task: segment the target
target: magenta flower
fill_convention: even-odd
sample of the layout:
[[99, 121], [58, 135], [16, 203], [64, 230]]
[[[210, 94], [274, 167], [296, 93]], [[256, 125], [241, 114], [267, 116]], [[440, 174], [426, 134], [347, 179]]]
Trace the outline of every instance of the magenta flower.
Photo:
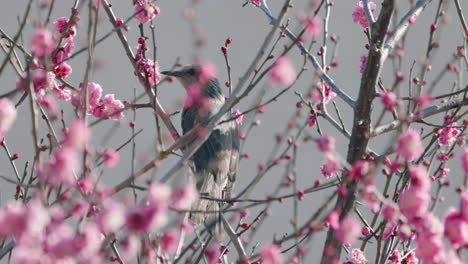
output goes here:
[[343, 244], [351, 244], [356, 241], [360, 234], [361, 227], [357, 221], [352, 217], [348, 215], [340, 222], [340, 226], [335, 230], [335, 237]]
[[460, 247], [468, 246], [468, 220], [463, 217], [463, 215], [454, 208], [450, 208], [448, 213], [445, 219], [444, 227], [444, 236], [449, 240], [452, 245], [456, 249]]
[[347, 256], [350, 261], [354, 264], [367, 264], [369, 263], [364, 254], [359, 248], [353, 248]]
[[341, 162], [339, 158], [336, 154], [329, 152], [325, 154], [323, 160], [323, 164], [320, 169], [325, 178], [330, 178], [338, 173], [341, 167]]
[[431, 180], [426, 169], [423, 165], [417, 164], [418, 165], [413, 165], [409, 168], [409, 172], [411, 180], [412, 186], [416, 188], [420, 189], [423, 191], [428, 191], [430, 190]]
[[237, 125], [240, 126], [242, 125], [243, 121], [243, 116], [242, 112], [238, 109], [234, 109], [232, 113], [232, 115], [236, 120]]
[[44, 162], [39, 170], [38, 177], [39, 181], [50, 184], [52, 186], [57, 187], [61, 185], [70, 186], [74, 185], [76, 181], [75, 174], [79, 167], [79, 161], [77, 152], [73, 149], [65, 146], [58, 149]]
[[270, 71], [270, 81], [273, 83], [289, 86], [290, 85], [294, 82], [296, 78], [296, 74], [293, 65], [288, 58], [284, 57], [279, 57], [273, 65], [273, 66]]
[[205, 83], [210, 80], [214, 79], [217, 75], [217, 71], [216, 67], [213, 63], [209, 62], [204, 62], [200, 67], [200, 71], [198, 77], [200, 81], [200, 82]]
[[261, 255], [262, 263], [265, 264], [282, 264], [283, 260], [280, 249], [280, 246], [275, 244], [267, 243], [262, 247], [260, 255]]
[[4, 98], [0, 99], [0, 140], [4, 137], [5, 133], [11, 128], [16, 118], [17, 114], [17, 112], [14, 103], [12, 102], [7, 98]]
[[32, 79], [34, 90], [34, 92], [43, 95], [55, 85], [56, 85], [55, 80], [55, 74], [52, 72], [47, 72], [41, 69], [39, 69], [34, 71], [32, 75]]
[[396, 153], [403, 157], [407, 161], [411, 161], [419, 157], [423, 153], [424, 149], [421, 138], [420, 134], [413, 129], [409, 128], [408, 130], [402, 133], [399, 137], [398, 145], [396, 151]]
[[386, 109], [393, 112], [398, 105], [399, 104], [397, 96], [392, 92], [390, 91], [384, 91], [386, 92], [382, 93], [380, 98], [382, 103]]
[[89, 140], [91, 136], [91, 132], [89, 128], [86, 123], [82, 120], [81, 119], [77, 119], [73, 121], [68, 130], [66, 130], [64, 139], [63, 143], [65, 146], [73, 148], [77, 150], [83, 150], [87, 147]]
[[127, 212], [126, 218], [125, 225], [129, 232], [140, 233], [152, 232], [166, 223], [166, 215], [167, 213], [165, 209], [158, 205], [149, 205], [144, 207], [133, 208]]
[[325, 222], [331, 227], [329, 228], [335, 229], [339, 228], [340, 224], [339, 220], [340, 216], [339, 212], [336, 210], [332, 210], [327, 216]]
[[450, 146], [456, 141], [457, 137], [460, 133], [460, 130], [456, 129], [458, 128], [453, 128], [458, 125], [456, 124], [458, 123], [454, 122], [445, 127], [444, 127], [438, 130], [438, 136], [439, 134], [438, 140], [440, 144]]
[[360, 68], [360, 72], [361, 74], [364, 73], [365, 68], [367, 63], [367, 59], [368, 55], [366, 53], [364, 56], [363, 54], [360, 58], [360, 63], [361, 61]]
[[215, 264], [220, 263], [221, 249], [221, 247], [216, 243], [212, 243], [205, 249], [204, 254], [205, 257], [208, 263], [209, 264]]
[[[367, 19], [364, 8], [364, 4], [363, 1], [359, 1], [356, 6], [355, 10], [353, 11], [352, 16], [354, 23], [359, 24], [364, 28], [368, 28], [369, 26], [369, 22]], [[375, 19], [375, 15], [373, 13], [376, 9], [376, 5], [374, 2], [370, 1], [368, 4], [369, 8], [374, 19]]]
[[53, 72], [55, 73], [56, 77], [60, 78], [65, 79], [70, 75], [72, 71], [72, 67], [65, 62], [64, 62], [56, 66], [55, 65]]
[[399, 207], [394, 202], [390, 202], [385, 204], [382, 210], [382, 214], [385, 220], [390, 223], [396, 224], [398, 219], [399, 219], [400, 213]]
[[161, 248], [164, 253], [171, 255], [175, 253], [176, 252], [179, 241], [180, 235], [179, 231], [175, 229], [170, 229], [163, 234], [160, 240]]
[[315, 15], [308, 19], [307, 20], [305, 28], [305, 32], [309, 35], [313, 37], [318, 36], [321, 30], [321, 22], [320, 18]]
[[114, 168], [118, 163], [120, 159], [120, 155], [118, 151], [111, 149], [107, 149], [103, 154], [104, 164], [109, 168]]
[[[102, 95], [102, 87], [98, 84], [93, 82], [89, 82], [87, 87], [88, 91], [88, 113], [92, 113], [94, 109], [99, 105], [100, 99]], [[80, 105], [79, 110], [85, 109], [84, 108], [84, 107], [81, 103], [80, 92], [72, 95], [71, 101], [72, 105], [76, 107], [76, 106]], [[80, 84], [80, 88], [83, 89], [83, 84]]]
[[335, 143], [336, 141], [334, 137], [330, 136], [322, 136], [317, 139], [316, 142], [320, 151], [323, 152], [330, 152], [334, 150], [335, 148]]
[[124, 111], [125, 105], [119, 100], [114, 98], [114, 94], [108, 94], [104, 96], [104, 97], [99, 103], [93, 110], [93, 115], [99, 118], [108, 119], [119, 120], [123, 118], [124, 116], [123, 109]]
[[460, 157], [461, 162], [461, 166], [465, 174], [468, 174], [468, 147], [465, 147], [463, 150], [462, 155]]
[[135, 17], [139, 22], [143, 24], [148, 22], [154, 18], [154, 17], [160, 13], [160, 8], [153, 4], [151, 0], [135, 0], [134, 3], [135, 7], [134, 11], [136, 15], [135, 16]]
[[416, 218], [424, 216], [428, 212], [429, 205], [431, 198], [427, 191], [424, 191], [419, 188], [411, 186], [411, 187], [405, 190], [400, 194], [399, 201], [399, 206], [402, 213], [407, 219], [411, 221]]
[[316, 88], [317, 89], [311, 92], [311, 97], [318, 102], [322, 102], [322, 92], [324, 96], [323, 104], [328, 104], [330, 100], [331, 100], [336, 97], [336, 94], [326, 82], [317, 82], [315, 86]]
[[66, 33], [65, 32], [66, 25], [68, 24], [69, 20], [67, 17], [60, 17], [62, 18], [57, 18], [54, 22], [54, 28], [55, 32], [59, 33], [60, 36], [64, 35], [62, 36], [65, 38], [71, 38], [75, 36], [76, 36], [76, 25], [73, 23], [71, 24]]
[[148, 82], [149, 85], [152, 86], [159, 83], [161, 79], [158, 62], [150, 59], [141, 58], [143, 59], [138, 60], [137, 65], [137, 69], [140, 75], [141, 74], [145, 77]]
[[416, 255], [425, 263], [446, 263], [443, 261], [444, 253], [444, 245], [441, 236], [432, 235], [428, 236], [422, 235], [418, 235], [416, 242]]
[[32, 54], [40, 58], [41, 58], [53, 52], [56, 47], [56, 41], [50, 31], [46, 29], [38, 29], [34, 34], [32, 37], [30, 42]]

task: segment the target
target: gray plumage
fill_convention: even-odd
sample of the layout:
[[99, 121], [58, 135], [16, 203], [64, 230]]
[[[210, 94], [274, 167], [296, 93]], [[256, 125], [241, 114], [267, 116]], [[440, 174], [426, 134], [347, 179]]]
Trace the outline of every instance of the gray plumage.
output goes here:
[[[237, 167], [239, 156], [239, 140], [237, 124], [234, 120], [216, 126], [209, 137], [194, 154], [192, 158], [194, 166], [194, 173], [197, 183], [197, 187], [201, 196], [210, 197], [218, 199], [228, 199], [236, 179]], [[207, 82], [201, 83], [198, 78], [199, 72], [199, 66], [188, 66], [180, 70], [161, 72], [164, 74], [176, 77], [183, 85], [186, 89], [194, 84], [198, 84], [201, 90], [201, 95], [196, 102], [184, 108], [181, 120], [184, 135], [200, 122], [206, 121], [216, 114], [225, 102], [225, 98], [222, 93], [220, 85], [217, 79], [208, 80]], [[208, 211], [219, 210], [221, 205], [220, 203], [205, 199], [200, 199], [196, 205], [192, 209], [196, 211]], [[209, 215], [205, 214], [193, 214], [190, 216], [194, 224], [199, 224], [206, 223]], [[223, 116], [222, 120], [231, 119], [233, 114], [227, 113]], [[208, 108], [202, 106], [202, 101], [210, 103]], [[191, 96], [188, 92], [186, 96]]]

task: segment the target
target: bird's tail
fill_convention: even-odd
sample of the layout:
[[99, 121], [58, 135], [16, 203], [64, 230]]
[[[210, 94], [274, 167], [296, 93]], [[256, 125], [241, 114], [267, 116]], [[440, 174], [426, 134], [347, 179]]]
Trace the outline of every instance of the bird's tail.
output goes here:
[[[222, 239], [222, 220], [221, 211], [222, 203], [218, 201], [223, 198], [223, 189], [219, 183], [215, 182], [215, 177], [206, 177], [199, 187], [200, 197], [197, 203], [192, 209], [194, 212], [190, 216], [191, 221], [196, 225], [206, 224], [210, 231], [214, 231], [213, 234], [215, 238]], [[216, 199], [217, 200], [209, 199], [203, 199], [203, 197]]]

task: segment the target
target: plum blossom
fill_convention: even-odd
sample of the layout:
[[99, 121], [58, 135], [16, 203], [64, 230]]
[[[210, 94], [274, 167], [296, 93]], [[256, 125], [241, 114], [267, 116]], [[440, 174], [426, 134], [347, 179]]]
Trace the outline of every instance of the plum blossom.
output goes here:
[[386, 109], [393, 112], [398, 105], [398, 99], [396, 95], [391, 91], [386, 91], [382, 93], [380, 97], [381, 101], [385, 108]]
[[359, 248], [353, 248], [347, 256], [350, 261], [354, 264], [367, 264], [369, 263], [364, 254]]
[[167, 254], [171, 255], [175, 253], [177, 249], [178, 244], [180, 235], [178, 230], [174, 229], [170, 229], [163, 234], [160, 241], [161, 247], [162, 250]]
[[34, 92], [43, 95], [55, 85], [56, 85], [55, 80], [55, 74], [52, 72], [48, 72], [41, 69], [40, 69], [33, 71], [32, 78], [33, 86], [34, 88]]
[[69, 128], [69, 129], [66, 130], [64, 139], [63, 143], [65, 146], [73, 148], [79, 150], [84, 150], [87, 146], [88, 143], [91, 136], [91, 132], [90, 129], [85, 122], [81, 119], [78, 119], [73, 121]]
[[409, 172], [411, 180], [412, 186], [413, 186], [422, 190], [423, 191], [429, 191], [431, 182], [428, 173], [426, 169], [423, 165], [419, 164], [415, 165], [413, 165], [409, 168]]
[[316, 142], [320, 151], [323, 152], [329, 152], [334, 150], [335, 148], [335, 143], [336, 141], [334, 137], [328, 136], [322, 136], [317, 139]]
[[458, 247], [468, 246], [468, 219], [465, 219], [461, 213], [454, 208], [450, 208], [448, 213], [445, 219], [444, 227], [444, 235], [450, 242], [454, 248], [460, 248]]
[[118, 151], [111, 149], [107, 149], [103, 154], [104, 164], [109, 168], [114, 168], [118, 163], [120, 159], [120, 155]]
[[280, 249], [280, 246], [275, 244], [267, 243], [262, 247], [260, 255], [261, 255], [262, 263], [265, 264], [282, 264], [283, 260]]
[[137, 68], [138, 72], [144, 76], [147, 80], [149, 85], [152, 86], [159, 83], [161, 79], [161, 77], [158, 62], [156, 61], [150, 60], [152, 59], [141, 58], [137, 63]]
[[200, 82], [205, 83], [210, 80], [214, 79], [217, 75], [217, 71], [216, 67], [213, 63], [209, 62], [204, 62], [200, 67], [200, 72], [198, 73], [198, 77]]
[[322, 102], [322, 93], [324, 96], [323, 104], [328, 104], [330, 101], [331, 100], [336, 97], [336, 94], [329, 85], [325, 82], [317, 82], [315, 86], [317, 90], [313, 91], [312, 92], [312, 98], [319, 102]]
[[99, 103], [92, 111], [93, 115], [99, 118], [108, 119], [119, 120], [123, 118], [124, 116], [123, 109], [124, 111], [125, 105], [119, 100], [114, 98], [114, 94], [108, 94], [104, 96], [104, 97]]
[[167, 213], [164, 207], [164, 205], [160, 206], [159, 204], [154, 204], [145, 206], [133, 208], [128, 211], [126, 215], [125, 226], [129, 232], [142, 233], [151, 232], [164, 225], [167, 221], [166, 216]]
[[67, 32], [65, 34], [65, 30], [69, 20], [67, 17], [60, 17], [62, 18], [57, 18], [54, 22], [54, 31], [58, 33], [65, 38], [74, 38], [72, 37], [76, 36], [76, 27], [75, 23], [71, 23], [71, 24], [69, 27]]
[[431, 199], [431, 197], [427, 191], [424, 191], [416, 187], [412, 186], [405, 190], [400, 194], [399, 201], [399, 206], [402, 213], [408, 220], [412, 220], [418, 217], [420, 217], [426, 214], [429, 208], [429, 204]]
[[385, 220], [388, 222], [395, 224], [397, 221], [399, 217], [400, 213], [399, 207], [393, 202], [390, 202], [385, 204], [382, 210], [382, 214]]
[[414, 130], [410, 128], [399, 136], [398, 144], [397, 147], [396, 152], [407, 161], [411, 161], [417, 158], [423, 153], [424, 149], [421, 138], [420, 134]]
[[65, 62], [62, 62], [62, 63], [54, 67], [54, 68], [53, 72], [55, 73], [56, 77], [60, 78], [65, 79], [70, 75], [72, 71], [72, 67]]
[[193, 184], [189, 183], [177, 189], [173, 190], [172, 194], [171, 195], [171, 205], [174, 209], [179, 210], [190, 210], [191, 207], [198, 199], [199, 194], [196, 188]]
[[32, 37], [30, 42], [32, 54], [40, 58], [41, 58], [53, 52], [56, 46], [56, 41], [53, 36], [51, 32], [49, 30], [41, 28], [36, 31]]
[[440, 144], [449, 146], [453, 144], [456, 140], [457, 136], [460, 134], [460, 130], [454, 127], [458, 125], [456, 124], [458, 123], [454, 122], [445, 127], [444, 127], [438, 130], [438, 136], [439, 134], [438, 141]]
[[363, 54], [360, 58], [360, 63], [361, 61], [360, 68], [360, 72], [361, 74], [364, 73], [367, 62], [368, 55], [366, 53], [364, 56]]
[[307, 19], [305, 28], [305, 32], [309, 35], [313, 37], [318, 36], [321, 30], [321, 21], [319, 17], [314, 15], [314, 16], [311, 17]]
[[443, 263], [444, 249], [444, 245], [441, 236], [431, 235], [428, 236], [424, 235], [418, 235], [416, 242], [416, 255], [425, 263]]
[[219, 263], [220, 259], [219, 259], [221, 252], [221, 246], [216, 243], [212, 243], [206, 248], [204, 254], [208, 264], [214, 264]]
[[50, 184], [52, 186], [57, 187], [60, 185], [71, 186], [75, 184], [76, 180], [74, 173], [79, 167], [79, 161], [77, 152], [73, 149], [69, 147], [64, 146], [56, 150], [42, 165], [39, 169], [38, 177], [39, 181]]
[[[92, 82], [88, 82], [87, 88], [88, 90], [88, 113], [93, 113], [94, 109], [99, 105], [100, 99], [102, 95], [102, 88], [99, 84]], [[80, 93], [76, 93], [72, 95], [71, 101], [72, 105], [76, 106], [80, 105], [79, 109], [81, 110], [85, 107], [79, 102], [81, 101], [80, 97], [81, 95], [81, 91]], [[80, 84], [80, 88], [83, 89], [83, 84]]]
[[143, 24], [148, 22], [154, 18], [154, 17], [160, 13], [160, 8], [153, 4], [151, 0], [134, 0], [135, 10], [134, 8], [135, 15], [136, 13], [135, 17], [139, 22]]
[[322, 173], [327, 179], [337, 174], [339, 171], [341, 167], [341, 162], [339, 158], [336, 154], [330, 152], [325, 154], [323, 160], [323, 164], [320, 169]]
[[108, 233], [114, 232], [118, 230], [124, 225], [125, 221], [125, 206], [121, 203], [110, 199], [105, 201], [101, 210], [99, 210], [94, 219], [95, 222], [98, 226], [101, 231]]
[[358, 222], [352, 217], [348, 215], [341, 221], [339, 226], [335, 231], [335, 236], [341, 243], [346, 244], [351, 244], [355, 241], [356, 241], [359, 236], [361, 228]]
[[243, 114], [239, 109], [235, 109], [232, 111], [232, 115], [236, 120], [236, 122], [238, 126], [241, 126], [243, 122]]
[[468, 147], [465, 147], [463, 150], [462, 155], [460, 157], [461, 162], [461, 166], [465, 174], [468, 174]]
[[[355, 10], [353, 11], [352, 16], [354, 23], [359, 24], [364, 28], [368, 28], [369, 26], [369, 22], [367, 19], [364, 8], [364, 4], [363, 1], [359, 1], [356, 6]], [[376, 9], [376, 5], [374, 2], [370, 1], [369, 0], [368, 4], [371, 14], [375, 20], [375, 16], [373, 13]]]
[[289, 59], [283, 56], [277, 59], [270, 71], [270, 81], [273, 83], [280, 84], [288, 86], [292, 84], [295, 80], [296, 79], [296, 75], [293, 64], [291, 63]]
[[17, 114], [17, 112], [14, 104], [10, 99], [6, 98], [2, 98], [1, 100], [0, 98], [0, 140], [4, 137], [5, 133], [11, 128], [16, 118]]

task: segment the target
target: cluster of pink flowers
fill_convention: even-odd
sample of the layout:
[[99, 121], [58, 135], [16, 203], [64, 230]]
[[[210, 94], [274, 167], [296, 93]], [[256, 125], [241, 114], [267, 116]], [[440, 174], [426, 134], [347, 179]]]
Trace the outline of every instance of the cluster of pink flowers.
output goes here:
[[320, 81], [315, 84], [316, 89], [311, 92], [310, 95], [312, 98], [318, 102], [322, 102], [322, 96], [324, 96], [323, 102], [324, 104], [328, 104], [331, 100], [337, 96], [335, 92], [332, 89], [327, 83], [323, 81]]
[[399, 102], [397, 96], [391, 91], [386, 91], [382, 93], [380, 97], [381, 101], [385, 108], [386, 109], [389, 111], [394, 111], [397, 106], [398, 106]]
[[152, 0], [134, 0], [135, 10], [134, 8], [135, 15], [136, 13], [135, 17], [139, 22], [143, 24], [148, 22], [154, 18], [154, 17], [160, 13], [160, 8], [155, 5], [154, 5]]
[[293, 65], [288, 58], [284, 57], [279, 57], [274, 64], [270, 71], [270, 82], [275, 83], [287, 86], [291, 85], [295, 80], [296, 78], [296, 73]]
[[350, 261], [354, 264], [367, 264], [369, 263], [364, 254], [359, 248], [353, 248], [347, 256]]
[[309, 18], [308, 18], [306, 22], [305, 31], [307, 34], [313, 37], [314, 37], [318, 36], [321, 31], [321, 21], [319, 17], [317, 16], [313, 16]]
[[[369, 26], [369, 22], [367, 19], [364, 8], [364, 4], [363, 1], [359, 1], [356, 6], [355, 10], [353, 11], [352, 16], [354, 23], [359, 24], [364, 28], [368, 28]], [[375, 20], [375, 16], [373, 13], [376, 9], [376, 5], [374, 2], [370, 1], [368, 4], [371, 14], [374, 18]]]
[[400, 134], [397, 147], [395, 152], [408, 161], [412, 161], [420, 156], [424, 152], [424, 147], [422, 143], [421, 136], [418, 132], [410, 128]]
[[322, 165], [320, 169], [325, 178], [330, 178], [338, 173], [341, 168], [341, 161], [338, 155], [334, 152], [336, 139], [330, 136], [322, 136], [316, 140], [319, 150], [324, 153], [323, 162], [322, 160]]
[[447, 124], [449, 125], [438, 130], [438, 140], [440, 144], [450, 146], [455, 143], [456, 140], [458, 135], [460, 134], [460, 130], [456, 128], [457, 124], [458, 123], [454, 122], [449, 124]]
[[263, 246], [261, 250], [261, 257], [262, 263], [267, 264], [282, 264], [283, 260], [282, 255], [280, 250], [280, 246], [273, 244], [268, 243]]

